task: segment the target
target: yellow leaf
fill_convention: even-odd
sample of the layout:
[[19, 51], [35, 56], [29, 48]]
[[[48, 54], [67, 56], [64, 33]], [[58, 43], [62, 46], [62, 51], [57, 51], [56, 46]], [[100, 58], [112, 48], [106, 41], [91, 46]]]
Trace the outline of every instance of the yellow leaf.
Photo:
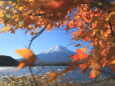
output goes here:
[[0, 5], [4, 4], [3, 3], [3, 1], [0, 1]]
[[109, 21], [112, 16], [115, 15], [115, 12], [111, 12], [107, 18], [106, 17], [106, 21]]
[[110, 62], [109, 67], [111, 68], [112, 72], [115, 72], [115, 60], [114, 60]]
[[26, 61], [21, 61], [17, 67], [17, 69], [21, 69], [27, 66], [28, 65], [24, 62]]
[[35, 56], [35, 55], [32, 50], [31, 50], [27, 48], [23, 49], [20, 49], [16, 50], [16, 53], [22, 57], [26, 59], [29, 59], [31, 57]]
[[90, 66], [92, 69], [97, 70], [101, 68], [101, 67], [100, 63], [92, 61], [91, 65]]
[[2, 31], [0, 33], [1, 33], [9, 31], [9, 29], [6, 25], [5, 27], [1, 28], [0, 29], [2, 29]]
[[110, 65], [111, 64], [115, 64], [115, 60], [111, 61]]
[[0, 10], [0, 17], [1, 19], [4, 15], [4, 14], [3, 10]]
[[27, 66], [31, 66], [34, 65], [34, 64], [36, 60], [36, 58], [31, 58], [33, 59], [24, 60], [20, 61], [18, 67], [17, 65], [17, 69], [21, 69]]
[[48, 73], [44, 73], [46, 74], [44, 75], [48, 77], [48, 82], [50, 82], [54, 80], [58, 77], [58, 73], [56, 72], [52, 69], [49, 70], [52, 72]]
[[99, 30], [93, 30], [92, 35], [94, 36], [97, 32]]
[[84, 52], [87, 52], [87, 48], [85, 47], [80, 49], [80, 50]]
[[94, 70], [91, 70], [89, 77], [90, 78], [94, 78], [100, 74], [100, 71], [98, 70], [92, 69]]
[[16, 50], [16, 53], [24, 58], [24, 60], [20, 61], [19, 65], [16, 67], [19, 69], [24, 68], [26, 66], [30, 66], [34, 65], [34, 64], [36, 60], [36, 55], [32, 52], [33, 51], [27, 48], [24, 49], [20, 49]]
[[34, 2], [36, 0], [29, 0], [29, 2]]
[[19, 7], [19, 10], [23, 10], [23, 7]]

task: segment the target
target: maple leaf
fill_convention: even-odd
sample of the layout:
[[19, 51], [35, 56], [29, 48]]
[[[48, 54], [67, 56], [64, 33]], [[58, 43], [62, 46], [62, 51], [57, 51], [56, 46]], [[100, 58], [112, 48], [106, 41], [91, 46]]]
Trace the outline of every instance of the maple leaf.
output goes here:
[[87, 69], [88, 71], [89, 65], [87, 64], [79, 64], [79, 66], [81, 69], [82, 73], [86, 73]]
[[88, 41], [92, 38], [89, 37], [85, 37], [83, 40], [87, 42]]
[[76, 32], [71, 32], [74, 34], [72, 36], [74, 37], [78, 35], [79, 35], [78, 31]]
[[115, 60], [114, 60], [110, 62], [108, 66], [110, 67], [112, 72], [115, 72]]
[[87, 48], [85, 47], [83, 48], [78, 49], [81, 50], [81, 51], [86, 53], [87, 52]]
[[106, 21], [109, 21], [112, 16], [115, 15], [115, 10], [113, 13], [112, 11], [106, 19]]
[[[83, 51], [86, 51], [86, 50], [84, 50], [84, 48], [83, 49], [78, 49], [76, 50], [76, 54], [75, 55], [70, 56], [71, 58], [73, 58], [73, 61], [80, 61], [87, 58], [88, 56], [87, 54], [83, 52]], [[83, 51], [82, 50], [83, 50]]]
[[90, 65], [91, 69], [91, 71], [89, 77], [90, 78], [94, 78], [100, 74], [100, 71], [99, 71], [101, 67], [100, 63], [98, 62], [92, 61]]
[[6, 32], [9, 31], [9, 27], [5, 26], [6, 27], [0, 28], [2, 31], [0, 33]]
[[22, 49], [18, 49], [17, 48], [16, 53], [25, 59], [29, 59], [34, 56], [35, 56], [35, 55], [32, 50], [28, 49], [29, 48], [26, 48]]
[[21, 69], [27, 66], [27, 64], [26, 60], [22, 60], [24, 61], [20, 61], [17, 67], [17, 69]]
[[49, 70], [52, 72], [48, 73], [44, 73], [46, 74], [44, 75], [48, 77], [48, 82], [50, 82], [54, 80], [58, 77], [58, 73], [56, 72], [52, 69]]
[[35, 63], [36, 59], [36, 57], [32, 50], [31, 50], [27, 48], [23, 49], [20, 49], [16, 50], [16, 53], [25, 59], [21, 61], [20, 61], [19, 65], [16, 67], [19, 69], [24, 68], [26, 66], [31, 66]]
[[100, 71], [98, 70], [92, 69], [94, 70], [91, 70], [89, 77], [90, 78], [94, 78], [100, 74]]
[[114, 60], [109, 63], [111, 64], [115, 64], [115, 60]]
[[101, 68], [101, 66], [99, 62], [92, 61], [90, 65], [91, 68], [95, 70], [97, 70]]

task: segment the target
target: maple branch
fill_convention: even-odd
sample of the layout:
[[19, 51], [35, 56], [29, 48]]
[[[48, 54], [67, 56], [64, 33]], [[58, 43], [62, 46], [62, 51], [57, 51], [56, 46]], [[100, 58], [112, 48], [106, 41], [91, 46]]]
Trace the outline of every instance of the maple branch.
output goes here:
[[31, 45], [36, 38], [43, 33], [43, 32], [46, 28], [48, 24], [46, 24], [44, 28], [40, 31], [36, 33], [34, 37], [32, 37], [30, 41], [28, 49], [29, 48], [30, 50]]
[[[114, 37], [115, 35], [114, 29], [113, 28], [113, 24], [112, 26], [111, 22], [109, 22], [111, 32], [111, 36]], [[112, 41], [114, 45], [115, 42], [115, 39]]]
[[[40, 31], [36, 33], [34, 37], [32, 37], [30, 41], [28, 49], [29, 47], [29, 50], [34, 40], [40, 35], [41, 35], [46, 28], [48, 24], [46, 24], [44, 28]], [[29, 70], [32, 78], [31, 82], [33, 83], [35, 81], [36, 82], [34, 76], [32, 69], [31, 65], [30, 67], [29, 65]], [[33, 84], [35, 85], [31, 84], [34, 86], [37, 84], [35, 83]]]
[[110, 12], [110, 9], [108, 9], [113, 7], [113, 6], [109, 1], [103, 0], [96, 0], [94, 1], [93, 1], [89, 4], [92, 6], [96, 6], [96, 7], [101, 9], [107, 12]]
[[30, 14], [32, 16], [43, 16], [47, 13], [42, 13], [34, 15]]
[[111, 22], [109, 22], [111, 33], [113, 37], [115, 35], [114, 32]]
[[73, 44], [74, 46], [74, 43], [78, 42], [76, 41], [73, 42], [66, 45], [67, 46], [72, 45]]

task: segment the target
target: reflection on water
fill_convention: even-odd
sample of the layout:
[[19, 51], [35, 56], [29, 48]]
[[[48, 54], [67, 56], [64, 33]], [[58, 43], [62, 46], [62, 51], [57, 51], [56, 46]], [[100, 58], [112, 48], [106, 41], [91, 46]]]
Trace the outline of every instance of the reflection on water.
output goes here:
[[[20, 70], [16, 70], [16, 68], [14, 67], [0, 67], [0, 76], [11, 76], [9, 75], [18, 76], [23, 76], [29, 73], [30, 73], [29, 68], [29, 67], [24, 68]], [[82, 74], [79, 69], [76, 69], [76, 70], [69, 72], [62, 77], [68, 79], [66, 80], [76, 81], [89, 80], [88, 78], [89, 72], [90, 71], [86, 72], [88, 73]], [[45, 67], [41, 66], [35, 66], [32, 68], [32, 72], [35, 73], [40, 76], [47, 72], [51, 72], [50, 71], [51, 68], [55, 70], [56, 71], [61, 71], [68, 67], [69, 66], [43, 66]], [[104, 77], [106, 75], [101, 74], [101, 77]]]

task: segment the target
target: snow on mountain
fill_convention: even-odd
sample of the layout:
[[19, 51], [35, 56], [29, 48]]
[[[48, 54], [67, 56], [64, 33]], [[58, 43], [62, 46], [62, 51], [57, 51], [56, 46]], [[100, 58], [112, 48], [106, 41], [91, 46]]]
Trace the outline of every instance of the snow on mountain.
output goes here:
[[73, 55], [74, 53], [74, 52], [70, 50], [63, 46], [56, 46], [48, 50], [37, 55], [38, 59], [37, 58], [36, 64], [38, 65], [42, 64], [41, 65], [43, 64], [48, 65], [57, 65], [66, 64], [70, 64], [68, 63], [72, 60], [69, 56]]

